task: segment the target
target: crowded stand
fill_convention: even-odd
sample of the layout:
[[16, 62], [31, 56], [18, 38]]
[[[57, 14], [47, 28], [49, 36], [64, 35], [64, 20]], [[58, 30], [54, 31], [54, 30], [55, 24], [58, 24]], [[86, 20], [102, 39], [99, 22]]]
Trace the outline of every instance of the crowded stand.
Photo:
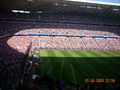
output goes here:
[[120, 4], [119, 0], [117, 0], [118, 2], [110, 0], [106, 0], [105, 2], [94, 0], [0, 0], [0, 90], [120, 90], [120, 75], [119, 68], [120, 64], [119, 60], [120, 56], [120, 10]]
[[[53, 36], [14, 36], [10, 38], [9, 38], [7, 42], [8, 45], [16, 50], [17, 50], [23, 54], [31, 41], [34, 47], [38, 47], [44, 49], [76, 49], [101, 50], [120, 50], [120, 40], [115, 38], [112, 39], [104, 38], [81, 37], [71, 37]], [[0, 26], [2, 27], [0, 31], [2, 31], [1, 36], [3, 35], [12, 34], [26, 34], [24, 35], [31, 34], [55, 34], [72, 35], [84, 35], [91, 36], [89, 35], [96, 36], [119, 36], [120, 32], [120, 27], [106, 26], [92, 25], [88, 25], [70, 24], [50, 23], [37, 23], [21, 22], [1, 21]]]
[[1, 30], [2, 34], [1, 32], [1, 36], [5, 34], [16, 33], [30, 34], [29, 33], [33, 34], [31, 33], [36, 34], [38, 33], [43, 34], [61, 34], [76, 35], [89, 35], [104, 36], [119, 36], [120, 34], [120, 27], [107, 26], [93, 25], [88, 25], [72, 24], [68, 24], [52, 23], [27, 23], [11, 22], [4, 22], [6, 21], [0, 23], [0, 27], [2, 27]]
[[[120, 27], [114, 26], [91, 25], [81, 24], [75, 24], [55, 23], [35, 22], [28, 22], [8, 21], [0, 21], [0, 83], [1, 87], [5, 88], [10, 86], [10, 83], [16, 83], [17, 80], [15, 79], [19, 79], [19, 70], [21, 66], [24, 55], [31, 42], [32, 44], [32, 46], [41, 49], [61, 49], [68, 50], [72, 49], [77, 50], [116, 50], [120, 51], [120, 38], [104, 38], [86, 37], [78, 37], [58, 36], [49, 36], [49, 35], [54, 34], [59, 35], [57, 34], [68, 35], [76, 35], [95, 36], [112, 36], [119, 37], [120, 35]], [[56, 20], [64, 20], [68, 21], [81, 20], [87, 20], [87, 17], [86, 19], [79, 17], [75, 17], [75, 19], [72, 15], [68, 16], [64, 16], [63, 14], [62, 18], [56, 18], [60, 16], [59, 15], [54, 18]], [[29, 36], [26, 34], [49, 34], [47, 37], [47, 35], [45, 36]], [[41, 17], [40, 19], [44, 20], [47, 16], [46, 14], [45, 17]], [[47, 20], [52, 20], [53, 16], [51, 14], [50, 18], [51, 17], [50, 19], [48, 18]], [[14, 34], [24, 34], [20, 36], [15, 36]], [[20, 16], [18, 15], [16, 15], [17, 16], [13, 18], [16, 18]], [[101, 21], [97, 22], [99, 23], [103, 22]], [[10, 88], [14, 87], [14, 85], [10, 87]], [[33, 19], [36, 19], [34, 16], [33, 17]], [[31, 18], [26, 18], [26, 19], [30, 19]], [[25, 19], [24, 17], [25, 15], [23, 17], [23, 19]], [[2, 15], [0, 16], [1, 18], [2, 16]], [[8, 17], [7, 15], [6, 19]], [[113, 24], [115, 24], [114, 21]], [[90, 20], [92, 19], [91, 17]], [[14, 15], [13, 16], [10, 17], [13, 17]], [[3, 61], [4, 59], [4, 63]], [[10, 82], [9, 80], [10, 78]]]
[[40, 13], [42, 14], [34, 13], [28, 13], [30, 14], [24, 13], [14, 13], [10, 12], [8, 13], [4, 13], [0, 14], [0, 16], [3, 20], [3, 18], [6, 19], [6, 18], [9, 19], [7, 18], [14, 19], [19, 19], [26, 20], [24, 19], [29, 20], [41, 20], [56, 21], [65, 21], [76, 22], [74, 21], [78, 22], [82, 22], [87, 23], [85, 22], [89, 23], [104, 24], [120, 24], [119, 20], [118, 20], [113, 17], [112, 18], [110, 17], [101, 17], [103, 16], [99, 17], [101, 16], [95, 16], [97, 17], [90, 15], [81, 15], [77, 14], [79, 15], [75, 14], [77, 15], [69, 14], [46, 14]]
[[[15, 83], [18, 83], [15, 81], [19, 80], [19, 74], [21, 73], [19, 73], [23, 57], [23, 54], [18, 52], [18, 51], [15, 50], [9, 47], [10, 46], [6, 43], [9, 38], [4, 38], [0, 39], [0, 88], [1, 86], [4, 90], [6, 87], [10, 88], [14, 87]], [[13, 83], [12, 85], [10, 84]]]

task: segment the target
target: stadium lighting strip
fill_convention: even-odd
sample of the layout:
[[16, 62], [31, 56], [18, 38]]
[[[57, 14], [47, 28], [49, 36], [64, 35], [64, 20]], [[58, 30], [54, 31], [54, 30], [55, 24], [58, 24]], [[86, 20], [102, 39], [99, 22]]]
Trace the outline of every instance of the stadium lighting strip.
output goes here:
[[26, 11], [20, 10], [12, 10], [12, 12], [17, 13], [30, 13], [30, 11]]
[[111, 10], [115, 11], [119, 11], [119, 9], [115, 8]]
[[63, 4], [57, 3], [53, 3], [53, 5], [58, 6], [60, 5], [65, 7], [68, 6], [69, 6], [69, 5], [65, 3]]
[[37, 13], [44, 13], [41, 11], [37, 11]]
[[32, 0], [26, 0], [29, 2], [35, 2]]
[[120, 6], [120, 4], [116, 3], [103, 2], [97, 1], [85, 0], [64, 0], [66, 1], [79, 2], [89, 3], [96, 4], [111, 5], [116, 6]]

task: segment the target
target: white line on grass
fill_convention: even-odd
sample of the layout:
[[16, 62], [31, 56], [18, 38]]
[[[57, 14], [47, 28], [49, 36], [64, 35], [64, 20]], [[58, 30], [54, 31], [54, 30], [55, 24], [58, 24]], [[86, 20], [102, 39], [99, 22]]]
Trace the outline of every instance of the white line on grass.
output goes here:
[[49, 70], [48, 71], [48, 75], [50, 72], [56, 64], [58, 61], [57, 59], [55, 63], [55, 64], [51, 66]]
[[60, 71], [60, 82], [62, 78], [62, 73], [64, 62], [64, 60], [63, 60]]
[[39, 52], [40, 60], [40, 64], [41, 68], [40, 66], [41, 70], [40, 68], [41, 71], [40, 74], [42, 74], [42, 58], [40, 53], [40, 49]]
[[[42, 65], [40, 66], [43, 66], [51, 61], [49, 60], [48, 59], [45, 63], [41, 63]], [[40, 53], [44, 53], [48, 51], [43, 50], [45, 51]], [[43, 57], [41, 54], [41, 59], [42, 61], [42, 57]], [[46, 53], [47, 57], [49, 55]], [[45, 56], [44, 55], [44, 57], [45, 57]]]
[[76, 79], [74, 71], [72, 64], [70, 64], [71, 66], [71, 68], [73, 76], [74, 81], [76, 81]]
[[[82, 67], [83, 67], [83, 64], [79, 62], [79, 60], [75, 58], [75, 59], [78, 64], [82, 66], [80, 69], [83, 71], [80, 71], [84, 73], [82, 74], [88, 76], [89, 74], [88, 75]], [[80, 53], [80, 55], [77, 54], [73, 51], [70, 52], [72, 53], [68, 52], [72, 57], [76, 57], [74, 56], [78, 57], [82, 57]]]

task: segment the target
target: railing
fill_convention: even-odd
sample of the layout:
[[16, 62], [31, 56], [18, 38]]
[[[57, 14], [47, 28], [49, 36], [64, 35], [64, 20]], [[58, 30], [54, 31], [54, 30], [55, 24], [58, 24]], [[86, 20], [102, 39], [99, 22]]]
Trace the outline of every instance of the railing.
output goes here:
[[20, 73], [20, 84], [24, 82], [24, 74], [26, 66], [26, 64], [29, 59], [29, 54], [32, 48], [32, 43], [30, 41], [30, 44], [28, 48], [25, 53], [22, 63], [20, 71], [21, 75]]
[[3, 38], [11, 36], [57, 36], [70, 37], [80, 37], [93, 38], [120, 38], [120, 36], [103, 36], [89, 35], [74, 35], [60, 34], [35, 34], [31, 33], [33, 34], [10, 34], [2, 36], [0, 36], [0, 38]]

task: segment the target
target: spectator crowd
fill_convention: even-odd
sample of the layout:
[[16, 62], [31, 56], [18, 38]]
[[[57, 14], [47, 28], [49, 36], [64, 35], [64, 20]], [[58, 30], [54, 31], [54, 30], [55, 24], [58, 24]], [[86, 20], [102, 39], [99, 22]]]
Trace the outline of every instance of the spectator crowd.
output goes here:
[[0, 15], [0, 18], [6, 18], [15, 19], [19, 19], [26, 20], [24, 19], [29, 20], [41, 20], [56, 21], [63, 21], [78, 22], [82, 22], [87, 23], [85, 22], [89, 23], [104, 24], [120, 24], [119, 20], [114, 17], [105, 17], [95, 16], [83, 14], [84, 15], [76, 14], [51, 14], [53, 13], [49, 14], [41, 13], [42, 14], [38, 13], [27, 13], [29, 14], [25, 13], [13, 13], [11, 12], [7, 13], [3, 13], [3, 11]]
[[[53, 36], [11, 36], [14, 34], [55, 34], [74, 35], [84, 35], [109, 36], [120, 36], [120, 27], [110, 26], [93, 25], [73, 24], [52, 23], [34, 22], [24, 22], [6, 21], [0, 21], [0, 87], [6, 87], [10, 85], [10, 83], [16, 82], [18, 78], [17, 78], [19, 75], [19, 69], [21, 66], [22, 60], [27, 49], [31, 41], [33, 47], [37, 47], [40, 49], [65, 49], [92, 50], [120, 50], [120, 38], [103, 38], [77, 37], [73, 37]], [[53, 18], [56, 20], [65, 20], [69, 21], [80, 20], [82, 21], [83, 20], [79, 17], [74, 18], [71, 14], [71, 16], [67, 16], [63, 15], [62, 18], [56, 18], [60, 16], [59, 15], [55, 17], [55, 18], [51, 15], [50, 14], [50, 19], [48, 17], [47, 20], [53, 20], [51, 19]], [[43, 14], [43, 17], [39, 17], [39, 19], [43, 19], [47, 17], [46, 15], [44, 16]], [[1, 37], [5, 35], [10, 35], [10, 37], [5, 37], [3, 38]], [[102, 21], [97, 20], [100, 22], [104, 22], [104, 20]], [[18, 15], [16, 15], [16, 18], [20, 16]], [[113, 22], [113, 24], [117, 23], [117, 21], [115, 22]], [[70, 86], [74, 86], [72, 83]], [[33, 19], [36, 19], [34, 17], [33, 15]], [[89, 18], [86, 18], [86, 22], [87, 20]], [[14, 84], [13, 86], [10, 87], [14, 87]], [[24, 16], [23, 19], [25, 19]], [[110, 23], [112, 23], [111, 20]]]
[[[24, 53], [28, 46], [31, 41], [32, 43], [32, 45], [41, 49], [73, 49], [90, 50], [120, 50], [120, 39], [118, 38], [103, 38], [79, 37], [72, 37], [54, 36], [11, 36], [7, 41], [8, 46], [22, 53]], [[71, 24], [45, 23], [29, 23], [7, 22], [1, 22], [0, 25], [2, 27], [0, 31], [1, 31], [1, 36], [3, 35], [10, 34], [56, 34], [73, 35], [85, 35], [90, 36], [88, 35], [103, 36], [119, 36], [120, 32], [119, 27], [106, 26], [88, 25]], [[2, 33], [3, 31], [3, 34]]]

